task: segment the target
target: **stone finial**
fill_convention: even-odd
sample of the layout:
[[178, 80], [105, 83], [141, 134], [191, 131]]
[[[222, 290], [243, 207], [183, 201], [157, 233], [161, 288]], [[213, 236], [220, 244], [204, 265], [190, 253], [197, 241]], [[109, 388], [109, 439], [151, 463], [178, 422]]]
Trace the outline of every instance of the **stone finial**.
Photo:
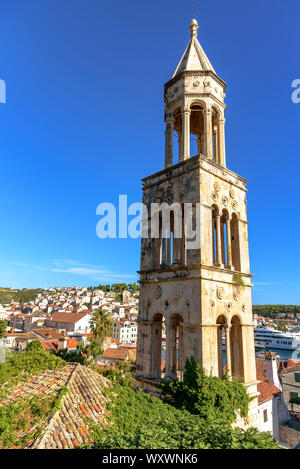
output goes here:
[[270, 351], [269, 351], [265, 353], [265, 358], [268, 359], [276, 359], [276, 354], [274, 352]]
[[190, 28], [191, 34], [191, 38], [196, 37], [197, 39], [197, 32], [199, 28], [198, 24], [196, 19], [192, 19], [190, 25], [189, 30]]

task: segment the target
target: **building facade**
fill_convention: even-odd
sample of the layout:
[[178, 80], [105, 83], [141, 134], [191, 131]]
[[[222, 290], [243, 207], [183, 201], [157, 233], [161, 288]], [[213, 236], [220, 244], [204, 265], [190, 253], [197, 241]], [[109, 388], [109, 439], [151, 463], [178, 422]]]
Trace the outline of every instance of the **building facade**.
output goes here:
[[[164, 90], [166, 131], [165, 136], [165, 169], [143, 179], [143, 200], [148, 212], [143, 221], [143, 234], [141, 247], [140, 282], [140, 303], [138, 321], [137, 366], [137, 385], [146, 389], [154, 381], [162, 379], [181, 379], [186, 358], [194, 356], [208, 373], [223, 378], [224, 370], [222, 344], [225, 340], [226, 358], [226, 367], [229, 373], [242, 380], [252, 398], [250, 414], [254, 425], [257, 414], [257, 385], [251, 297], [251, 278], [249, 262], [247, 223], [246, 180], [226, 168], [224, 102], [226, 84], [216, 73], [197, 39], [198, 25], [194, 18], [190, 24], [191, 39], [170, 81], [166, 82]], [[169, 209], [169, 226], [161, 206], [168, 203]], [[162, 330], [166, 330], [166, 347], [162, 347]], [[164, 349], [166, 366], [165, 375], [161, 372]], [[159, 228], [152, 229], [154, 216]]]

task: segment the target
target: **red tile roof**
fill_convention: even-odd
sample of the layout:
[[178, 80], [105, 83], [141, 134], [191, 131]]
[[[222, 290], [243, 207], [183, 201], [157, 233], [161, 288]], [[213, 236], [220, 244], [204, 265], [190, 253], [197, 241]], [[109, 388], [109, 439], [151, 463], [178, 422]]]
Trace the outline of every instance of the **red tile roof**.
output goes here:
[[64, 336], [63, 335], [63, 334], [51, 328], [43, 328], [39, 329], [33, 329], [32, 332], [33, 332], [41, 337], [42, 337], [45, 339], [56, 339]]
[[288, 359], [286, 365], [285, 363], [285, 368], [280, 372], [283, 373], [287, 372], [300, 370], [300, 360], [298, 360]]
[[[48, 370], [15, 388], [12, 394], [0, 402], [3, 405], [7, 405], [21, 398], [25, 397], [30, 399], [38, 395], [42, 398], [46, 395], [55, 396], [62, 388], [67, 387], [68, 393], [63, 396], [59, 408], [48, 421], [43, 420], [39, 427], [35, 427], [35, 431], [40, 428], [41, 432], [35, 441], [30, 441], [25, 444], [25, 448], [40, 449], [73, 449], [90, 442], [91, 424], [99, 424], [104, 428], [108, 414], [106, 408], [109, 401], [104, 388], [111, 388], [110, 382], [101, 375], [84, 366], [77, 364], [71, 364], [57, 370]], [[32, 427], [22, 434], [23, 438], [32, 431]]]
[[128, 352], [126, 349], [116, 348], [108, 348], [102, 356], [104, 358], [108, 359], [123, 360], [127, 360], [128, 358]]
[[88, 314], [89, 313], [63, 313], [57, 312], [53, 314], [52, 313], [51, 320], [53, 322], [71, 323], [75, 323], [77, 322]]
[[258, 397], [258, 404], [260, 404], [269, 400], [273, 398], [275, 395], [280, 394], [281, 391], [273, 384], [269, 381], [268, 381], [266, 377], [262, 375], [257, 375], [257, 379], [261, 381], [260, 382], [257, 387], [258, 391], [260, 394]]

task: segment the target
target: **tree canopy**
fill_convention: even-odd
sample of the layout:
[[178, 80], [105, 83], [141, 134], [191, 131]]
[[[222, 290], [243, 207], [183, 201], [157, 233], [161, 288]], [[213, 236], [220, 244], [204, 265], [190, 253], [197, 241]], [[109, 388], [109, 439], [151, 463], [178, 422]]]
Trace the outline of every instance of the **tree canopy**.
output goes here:
[[0, 339], [4, 338], [6, 334], [7, 325], [6, 321], [1, 319], [0, 322]]
[[183, 381], [172, 381], [160, 384], [162, 391], [162, 395], [165, 401], [180, 409], [188, 410], [190, 413], [198, 415], [207, 420], [214, 421], [220, 421], [233, 423], [236, 419], [238, 410], [243, 417], [246, 417], [248, 413], [249, 398], [245, 387], [233, 377], [229, 380], [228, 376], [223, 379], [207, 375], [193, 356], [191, 358], [186, 360]]

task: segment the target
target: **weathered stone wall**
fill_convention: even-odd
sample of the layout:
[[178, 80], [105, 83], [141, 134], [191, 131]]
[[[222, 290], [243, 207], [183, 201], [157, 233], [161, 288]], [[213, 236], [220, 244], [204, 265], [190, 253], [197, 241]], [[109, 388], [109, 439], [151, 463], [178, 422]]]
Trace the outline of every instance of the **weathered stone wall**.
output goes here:
[[280, 428], [280, 441], [286, 444], [291, 448], [295, 447], [300, 441], [300, 432], [296, 430], [286, 426], [281, 425]]

